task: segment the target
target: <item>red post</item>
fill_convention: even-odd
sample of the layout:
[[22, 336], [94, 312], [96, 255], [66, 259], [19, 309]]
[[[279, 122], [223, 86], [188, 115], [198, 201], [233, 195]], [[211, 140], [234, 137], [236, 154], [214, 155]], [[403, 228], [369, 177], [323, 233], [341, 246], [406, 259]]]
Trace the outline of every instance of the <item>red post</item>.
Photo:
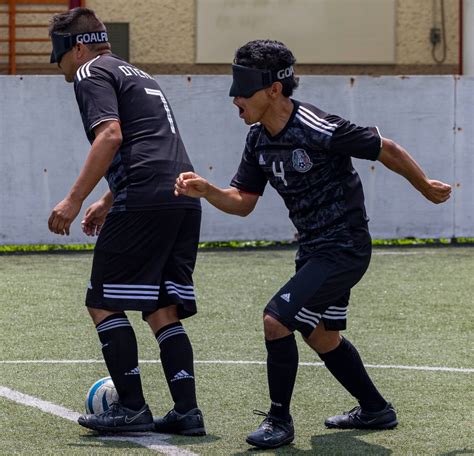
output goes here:
[[9, 74], [12, 75], [16, 74], [16, 4], [15, 0], [9, 0]]
[[69, 9], [72, 9], [78, 7], [83, 7], [85, 2], [82, 0], [69, 0]]
[[464, 22], [463, 0], [459, 0], [459, 52], [458, 50], [459, 56], [459, 66], [458, 73], [459, 75], [463, 75], [464, 66], [463, 57], [463, 42], [464, 26], [463, 22]]

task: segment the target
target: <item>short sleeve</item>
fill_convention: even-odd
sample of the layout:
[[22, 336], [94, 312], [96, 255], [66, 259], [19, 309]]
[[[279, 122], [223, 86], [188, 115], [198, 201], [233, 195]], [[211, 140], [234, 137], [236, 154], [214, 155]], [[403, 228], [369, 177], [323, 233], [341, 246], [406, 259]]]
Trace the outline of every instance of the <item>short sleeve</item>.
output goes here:
[[75, 90], [77, 102], [81, 113], [85, 129], [89, 134], [93, 134], [93, 129], [102, 122], [109, 120], [115, 120], [120, 121], [117, 96], [115, 91], [113, 77], [108, 74], [100, 72], [97, 69], [91, 68], [89, 70], [90, 76], [80, 78], [76, 76], [75, 83]]
[[[361, 127], [338, 117], [338, 125], [332, 135], [329, 147], [330, 152], [335, 154], [346, 155], [360, 159], [377, 160], [380, 154], [382, 146], [382, 139], [377, 127]], [[329, 116], [326, 120], [331, 120]]]
[[262, 196], [267, 182], [267, 179], [256, 158], [256, 154], [250, 150], [248, 143], [244, 150], [241, 161], [238, 169], [230, 184], [231, 186], [248, 193], [255, 193]]

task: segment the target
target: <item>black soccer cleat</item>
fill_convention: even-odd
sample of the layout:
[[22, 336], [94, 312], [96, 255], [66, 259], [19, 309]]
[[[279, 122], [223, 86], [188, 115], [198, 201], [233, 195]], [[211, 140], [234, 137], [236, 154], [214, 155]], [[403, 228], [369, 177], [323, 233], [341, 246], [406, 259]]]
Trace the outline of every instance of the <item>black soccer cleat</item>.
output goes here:
[[337, 415], [326, 419], [325, 424], [327, 428], [352, 429], [376, 429], [374, 430], [392, 429], [396, 427], [398, 423], [394, 407], [388, 402], [384, 409], [378, 412], [371, 412], [363, 411], [360, 406], [355, 407], [351, 410], [341, 415]]
[[258, 428], [246, 438], [246, 442], [249, 444], [262, 449], [271, 449], [290, 444], [294, 439], [294, 428], [292, 419], [290, 415], [289, 420], [284, 420], [256, 410], [254, 414], [265, 416], [265, 418]]
[[145, 404], [138, 412], [125, 407], [119, 402], [114, 402], [107, 411], [99, 414], [91, 414], [81, 415], [78, 419], [78, 423], [82, 426], [95, 431], [106, 433], [137, 432], [152, 431], [154, 428], [153, 417], [148, 405]]
[[183, 414], [179, 413], [173, 409], [168, 412], [164, 417], [156, 418], [154, 420], [154, 428], [155, 432], [169, 434], [175, 434], [189, 436], [204, 436], [206, 434], [202, 412], [197, 407]]

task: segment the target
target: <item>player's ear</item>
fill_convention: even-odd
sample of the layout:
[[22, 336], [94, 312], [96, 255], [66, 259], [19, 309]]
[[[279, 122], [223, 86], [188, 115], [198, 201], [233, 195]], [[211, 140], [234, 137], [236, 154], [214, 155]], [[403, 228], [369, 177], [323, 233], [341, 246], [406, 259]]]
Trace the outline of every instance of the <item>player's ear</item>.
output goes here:
[[283, 87], [281, 83], [279, 82], [274, 82], [270, 88], [270, 96], [275, 97], [279, 96], [282, 92]]
[[83, 43], [79, 42], [74, 46], [75, 55], [76, 55], [78, 60], [80, 60], [86, 53], [88, 49], [87, 48]]

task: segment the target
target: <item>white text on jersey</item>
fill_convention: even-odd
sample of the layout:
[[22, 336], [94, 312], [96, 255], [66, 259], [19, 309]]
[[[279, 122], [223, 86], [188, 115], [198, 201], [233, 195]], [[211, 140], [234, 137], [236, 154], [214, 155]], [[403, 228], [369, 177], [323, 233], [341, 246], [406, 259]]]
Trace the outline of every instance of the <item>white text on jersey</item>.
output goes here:
[[138, 76], [142, 78], [152, 79], [154, 78], [147, 73], [139, 69], [132, 66], [123, 66], [123, 65], [118, 67], [125, 75], [126, 76]]

